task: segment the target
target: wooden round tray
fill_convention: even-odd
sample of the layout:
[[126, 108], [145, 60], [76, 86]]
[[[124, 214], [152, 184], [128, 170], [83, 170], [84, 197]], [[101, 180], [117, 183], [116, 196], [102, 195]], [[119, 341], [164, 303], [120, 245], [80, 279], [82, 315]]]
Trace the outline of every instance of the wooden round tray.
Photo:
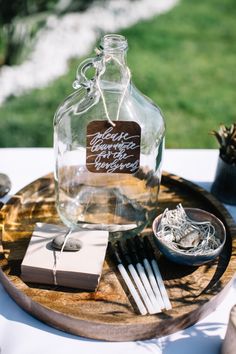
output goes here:
[[[175, 175], [163, 174], [158, 214], [162, 212], [166, 207], [175, 208], [178, 203], [182, 203], [184, 207], [198, 207], [214, 213], [225, 225], [227, 233], [227, 240], [223, 251], [217, 260], [209, 264], [198, 267], [181, 266], [170, 262], [157, 253], [158, 261], [172, 305], [173, 309], [160, 314], [143, 316], [137, 314], [131, 297], [114, 266], [107, 256], [104, 266], [102, 276], [98, 290], [92, 293], [52, 286], [45, 286], [34, 284], [25, 284], [20, 277], [20, 265], [36, 222], [60, 223], [54, 205], [54, 189], [53, 176], [49, 175], [39, 179], [26, 187], [10, 199], [1, 211], [2, 237], [2, 256], [0, 262], [0, 280], [7, 291], [22, 308], [34, 316], [52, 326], [70, 333], [90, 338], [114, 341], [124, 341], [145, 339], [167, 335], [192, 325], [212, 311], [222, 299], [228, 288], [236, 267], [236, 228], [233, 220], [223, 206], [204, 190], [191, 183]], [[151, 234], [151, 230], [145, 230], [145, 233]]]

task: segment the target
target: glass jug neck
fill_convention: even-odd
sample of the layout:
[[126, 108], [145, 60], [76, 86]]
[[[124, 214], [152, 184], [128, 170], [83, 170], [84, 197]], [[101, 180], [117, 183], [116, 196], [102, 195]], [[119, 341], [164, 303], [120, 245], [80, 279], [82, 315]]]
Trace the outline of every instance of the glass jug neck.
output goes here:
[[105, 56], [105, 61], [110, 59], [115, 62], [119, 63], [122, 65], [126, 66], [126, 52], [128, 48], [127, 40], [126, 40], [124, 36], [115, 34], [108, 34], [110, 35], [105, 35], [102, 40], [100, 45], [104, 58]]
[[101, 79], [101, 88], [109, 90], [121, 91], [125, 88], [123, 87], [128, 85], [130, 78], [129, 70], [126, 64], [126, 51], [128, 47], [126, 39], [122, 35], [111, 34], [103, 37], [100, 48], [101, 48], [101, 52], [103, 67], [99, 74], [99, 82]]

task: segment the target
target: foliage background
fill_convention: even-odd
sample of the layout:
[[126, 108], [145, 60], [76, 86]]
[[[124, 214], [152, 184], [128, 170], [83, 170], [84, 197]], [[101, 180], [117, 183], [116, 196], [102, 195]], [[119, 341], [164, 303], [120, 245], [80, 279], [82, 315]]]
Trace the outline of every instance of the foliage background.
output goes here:
[[[144, 21], [120, 32], [127, 37], [129, 43], [128, 62], [134, 82], [138, 88], [160, 106], [165, 115], [167, 129], [166, 144], [167, 148], [210, 148], [218, 146], [215, 139], [209, 135], [210, 130], [217, 129], [220, 123], [228, 125], [236, 121], [235, 103], [236, 99], [236, 20], [236, 0], [183, 0], [173, 10], [163, 15], [155, 17], [148, 21]], [[45, 88], [33, 90], [20, 97], [12, 97], [0, 107], [0, 127], [1, 133], [0, 147], [15, 146], [52, 146], [52, 125], [54, 112], [59, 104], [72, 90], [71, 85], [74, 79], [77, 66], [84, 58], [71, 60], [69, 72]], [[42, 26], [48, 13], [57, 11], [60, 16], [65, 12], [76, 11], [85, 11], [92, 1], [72, 1], [67, 9], [58, 8], [58, 1], [54, 0], [26, 1], [14, 1], [0, 0], [0, 8], [12, 4], [11, 12], [7, 14], [7, 9], [1, 12], [0, 19], [1, 23], [0, 64], [14, 64], [24, 60], [31, 48], [31, 40], [38, 26]], [[11, 40], [12, 29], [20, 17], [30, 22], [28, 40]], [[88, 52], [88, 57], [94, 54]]]

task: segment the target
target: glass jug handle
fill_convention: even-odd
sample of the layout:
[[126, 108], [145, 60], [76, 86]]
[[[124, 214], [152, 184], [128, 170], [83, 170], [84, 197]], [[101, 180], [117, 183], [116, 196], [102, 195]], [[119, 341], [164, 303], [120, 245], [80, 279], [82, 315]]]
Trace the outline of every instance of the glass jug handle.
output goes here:
[[78, 89], [82, 87], [90, 89], [93, 84], [94, 78], [94, 77], [90, 79], [86, 76], [86, 72], [91, 68], [93, 68], [96, 70], [98, 66], [98, 58], [89, 58], [80, 63], [80, 64], [77, 69], [76, 75], [76, 79], [73, 83], [73, 85], [72, 85], [74, 89]]

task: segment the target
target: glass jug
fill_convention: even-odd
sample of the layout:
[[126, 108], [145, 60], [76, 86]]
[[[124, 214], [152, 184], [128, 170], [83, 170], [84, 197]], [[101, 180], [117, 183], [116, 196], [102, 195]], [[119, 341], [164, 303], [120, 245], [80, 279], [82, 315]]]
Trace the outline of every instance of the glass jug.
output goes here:
[[[163, 151], [165, 127], [163, 117], [158, 107], [136, 89], [131, 80], [131, 75], [126, 63], [126, 52], [128, 47], [126, 39], [122, 35], [111, 34], [103, 37], [96, 57], [87, 59], [78, 67], [76, 80], [73, 85], [75, 90], [59, 107], [55, 114], [54, 121], [54, 133], [56, 204], [61, 220], [70, 228], [104, 229], [112, 232], [142, 229], [156, 214], [157, 203], [161, 174], [161, 164]], [[86, 76], [92, 67], [95, 75], [90, 79]]]

